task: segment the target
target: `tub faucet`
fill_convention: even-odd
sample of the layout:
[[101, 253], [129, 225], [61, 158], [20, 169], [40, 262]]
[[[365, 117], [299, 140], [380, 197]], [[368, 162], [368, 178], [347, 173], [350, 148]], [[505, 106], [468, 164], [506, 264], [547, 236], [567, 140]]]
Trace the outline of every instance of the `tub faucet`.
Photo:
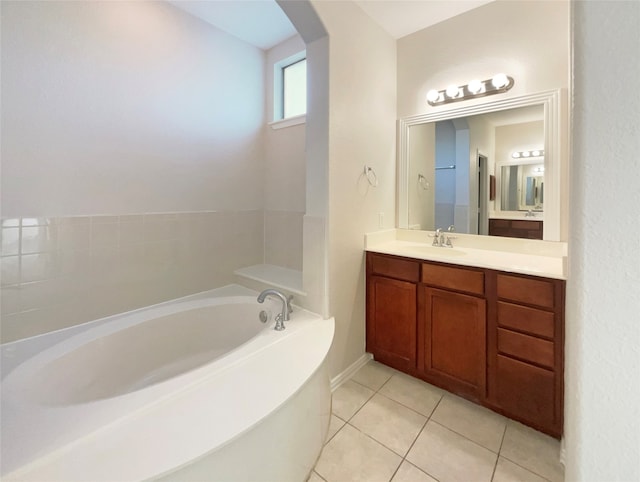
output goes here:
[[282, 311], [275, 317], [276, 323], [274, 330], [281, 331], [285, 329], [284, 321], [289, 321], [292, 310], [291, 303], [293, 297], [287, 297], [281, 292], [277, 290], [273, 289], [266, 289], [260, 293], [257, 299], [258, 303], [263, 303], [265, 301], [266, 297], [270, 295], [279, 298], [283, 304]]

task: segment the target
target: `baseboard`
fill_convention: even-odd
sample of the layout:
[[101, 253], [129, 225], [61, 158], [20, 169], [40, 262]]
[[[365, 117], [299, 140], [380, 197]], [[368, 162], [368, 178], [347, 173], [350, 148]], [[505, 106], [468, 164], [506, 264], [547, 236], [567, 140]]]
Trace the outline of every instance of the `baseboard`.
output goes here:
[[372, 354], [368, 353], [364, 353], [364, 354], [346, 369], [335, 377], [331, 379], [330, 383], [332, 392], [336, 390], [340, 385], [349, 379], [363, 366], [373, 358]]

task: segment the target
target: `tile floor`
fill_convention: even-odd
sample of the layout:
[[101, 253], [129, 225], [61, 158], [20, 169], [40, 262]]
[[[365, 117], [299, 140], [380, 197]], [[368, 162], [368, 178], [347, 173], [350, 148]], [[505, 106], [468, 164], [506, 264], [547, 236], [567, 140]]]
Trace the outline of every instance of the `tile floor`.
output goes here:
[[449, 393], [376, 362], [371, 361], [334, 392], [331, 421], [326, 444], [310, 477], [309, 482], [345, 482], [352, 481], [375, 482], [397, 482], [462, 481], [466, 482], [563, 481], [563, 469], [559, 461], [559, 441]]

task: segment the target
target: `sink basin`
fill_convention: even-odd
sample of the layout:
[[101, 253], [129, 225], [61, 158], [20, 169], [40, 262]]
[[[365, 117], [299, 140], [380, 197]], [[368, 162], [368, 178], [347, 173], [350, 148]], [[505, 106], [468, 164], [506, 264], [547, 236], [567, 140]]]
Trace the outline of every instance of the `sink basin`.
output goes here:
[[434, 256], [451, 257], [466, 256], [464, 255], [468, 254], [461, 250], [454, 248], [438, 247], [427, 245], [416, 245], [409, 248], [412, 252], [417, 254]]

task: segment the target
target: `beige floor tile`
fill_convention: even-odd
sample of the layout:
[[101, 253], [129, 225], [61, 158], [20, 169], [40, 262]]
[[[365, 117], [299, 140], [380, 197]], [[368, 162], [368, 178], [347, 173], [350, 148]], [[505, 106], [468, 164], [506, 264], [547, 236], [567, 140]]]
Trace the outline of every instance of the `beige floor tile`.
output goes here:
[[406, 461], [403, 461], [398, 470], [394, 476], [391, 482], [439, 482], [435, 479], [434, 479], [410, 463]]
[[316, 466], [315, 471], [328, 482], [360, 481], [365, 482], [388, 482], [391, 478], [402, 460], [399, 456], [353, 427], [347, 423], [324, 448]]
[[366, 402], [375, 392], [355, 382], [349, 380], [344, 383], [333, 393], [332, 400], [332, 412], [342, 419], [348, 421]]
[[346, 422], [338, 417], [332, 414], [330, 419], [330, 423], [325, 443], [326, 443], [343, 427]]
[[441, 482], [454, 481], [490, 482], [492, 476], [497, 457], [497, 455], [460, 435], [430, 420], [407, 455], [406, 459]]
[[427, 418], [408, 408], [380, 394], [375, 394], [352, 419], [349, 423], [403, 457], [407, 452], [425, 424]]
[[324, 482], [324, 479], [319, 476], [315, 471], [312, 471], [308, 479], [307, 478], [307, 482]]
[[446, 394], [438, 405], [431, 418], [431, 419], [494, 452], [499, 452], [507, 421], [506, 418], [490, 410], [451, 394]]
[[516, 422], [508, 421], [500, 455], [540, 476], [555, 482], [564, 480], [564, 473], [563, 468], [559, 461], [560, 442], [555, 439]]
[[499, 457], [492, 482], [545, 482], [545, 479], [517, 465], [503, 457]]
[[369, 388], [375, 391], [379, 390], [391, 377], [396, 371], [391, 368], [372, 360], [371, 360], [356, 372], [351, 379], [356, 382]]
[[440, 400], [444, 392], [438, 388], [423, 382], [421, 380], [399, 373], [392, 376], [392, 378], [380, 389], [379, 393], [400, 403], [418, 412], [427, 417], [429, 417]]

